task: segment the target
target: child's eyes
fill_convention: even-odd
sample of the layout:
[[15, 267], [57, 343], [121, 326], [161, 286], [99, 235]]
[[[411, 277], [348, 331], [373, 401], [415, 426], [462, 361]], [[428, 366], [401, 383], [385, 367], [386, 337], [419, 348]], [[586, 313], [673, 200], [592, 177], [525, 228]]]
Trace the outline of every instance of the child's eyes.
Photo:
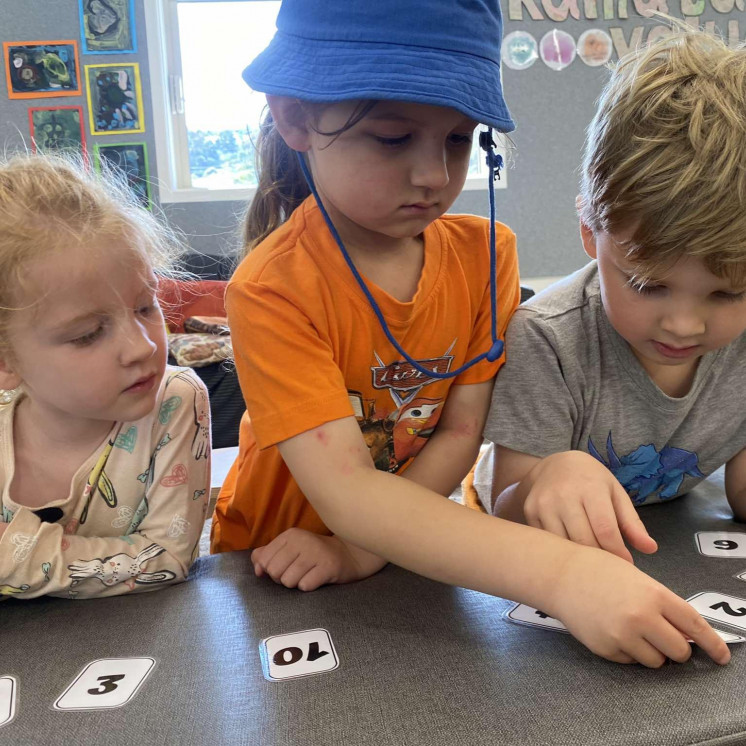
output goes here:
[[382, 145], [388, 147], [394, 147], [402, 145], [406, 143], [412, 136], [408, 134], [402, 136], [396, 137], [392, 137], [374, 136], [377, 141]]
[[473, 140], [472, 134], [453, 134], [449, 136], [449, 140], [450, 144], [457, 146], [466, 145], [471, 145]]
[[746, 296], [746, 291], [743, 291], [734, 293], [723, 291], [719, 291], [714, 294], [717, 299], [722, 301], [735, 303], [743, 300]]
[[83, 347], [90, 345], [98, 339], [104, 333], [104, 327], [101, 325], [94, 330], [77, 338], [70, 340], [70, 343], [74, 345], [74, 346]]
[[643, 284], [631, 282], [627, 282], [627, 286], [640, 295], [653, 295], [665, 289], [666, 286], [647, 283]]

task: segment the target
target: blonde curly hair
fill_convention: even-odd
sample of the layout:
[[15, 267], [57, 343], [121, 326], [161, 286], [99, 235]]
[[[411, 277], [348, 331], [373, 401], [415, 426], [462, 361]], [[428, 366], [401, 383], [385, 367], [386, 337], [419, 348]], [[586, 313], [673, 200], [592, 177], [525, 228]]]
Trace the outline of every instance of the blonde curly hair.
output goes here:
[[613, 233], [631, 227], [632, 236], [624, 245], [638, 279], [644, 281], [659, 277], [682, 256], [700, 258], [711, 272], [738, 287], [746, 285], [746, 47], [729, 48], [722, 40], [676, 22], [671, 34], [622, 58], [614, 68], [600, 99], [598, 109], [588, 129], [583, 160], [579, 206], [580, 220], [592, 230]]
[[72, 245], [95, 245], [100, 252], [108, 246], [125, 246], [157, 273], [168, 274], [181, 250], [181, 243], [171, 229], [140, 205], [121, 173], [115, 173], [103, 163], [101, 173], [94, 173], [80, 156], [20, 153], [0, 161], [0, 354], [7, 350], [7, 327], [13, 312], [29, 305], [29, 299], [24, 297], [24, 288], [29, 280], [24, 271], [29, 262]]

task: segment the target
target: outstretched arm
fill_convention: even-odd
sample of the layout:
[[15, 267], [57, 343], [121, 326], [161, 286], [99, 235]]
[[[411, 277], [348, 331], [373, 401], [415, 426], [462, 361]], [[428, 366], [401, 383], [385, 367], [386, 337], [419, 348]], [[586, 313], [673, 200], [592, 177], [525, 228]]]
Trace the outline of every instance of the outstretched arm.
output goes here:
[[519, 601], [541, 609], [564, 622], [570, 631], [597, 654], [619, 662], [639, 661], [649, 666], [661, 666], [666, 657], [681, 661], [688, 659], [691, 650], [685, 638], [690, 637], [716, 660], [724, 664], [729, 658], [727, 647], [690, 605], [645, 574], [610, 553], [568, 542], [543, 531], [488, 516], [440, 498], [434, 492], [414, 483], [375, 469], [355, 419], [348, 417], [330, 422], [280, 443], [281, 453], [298, 483], [329, 528], [345, 540], [422, 575], [444, 582]]

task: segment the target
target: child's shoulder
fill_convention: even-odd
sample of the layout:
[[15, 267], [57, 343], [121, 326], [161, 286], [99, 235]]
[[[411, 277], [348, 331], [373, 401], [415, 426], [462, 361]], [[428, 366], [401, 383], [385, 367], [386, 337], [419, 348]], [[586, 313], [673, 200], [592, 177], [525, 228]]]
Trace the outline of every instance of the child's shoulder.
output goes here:
[[243, 259], [236, 269], [229, 283], [231, 285], [243, 282], [261, 282], [276, 277], [287, 277], [296, 273], [303, 273], [308, 271], [309, 264], [314, 262], [317, 254], [337, 249], [327, 229], [320, 211], [310, 197], [296, 208], [290, 217], [270, 234]]
[[193, 399], [203, 394], [206, 396], [208, 394], [206, 386], [193, 369], [186, 367], [167, 365], [162, 379], [158, 398], [159, 402], [167, 399], [173, 396], [179, 396]]
[[541, 291], [520, 306], [518, 311], [527, 317], [546, 321], [552, 324], [560, 324], [571, 317], [579, 315], [587, 310], [595, 311], [600, 303], [600, 289], [596, 262], [592, 261], [580, 269]]

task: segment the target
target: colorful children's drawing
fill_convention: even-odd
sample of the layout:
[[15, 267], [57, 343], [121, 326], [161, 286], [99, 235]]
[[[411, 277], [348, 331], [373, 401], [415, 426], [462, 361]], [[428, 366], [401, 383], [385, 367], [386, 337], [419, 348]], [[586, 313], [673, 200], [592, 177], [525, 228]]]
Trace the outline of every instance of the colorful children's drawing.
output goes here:
[[107, 54], [120, 53], [131, 53], [137, 51], [135, 24], [134, 0], [79, 0], [81, 28], [81, 37], [83, 41], [83, 53]]
[[101, 169], [102, 158], [116, 171], [120, 171], [124, 174], [131, 189], [146, 208], [151, 209], [150, 179], [146, 145], [143, 141], [138, 143], [120, 143], [108, 145], [101, 144], [95, 146], [97, 168]]
[[65, 106], [61, 107], [29, 107], [29, 121], [33, 150], [73, 152], [86, 154], [86, 147], [83, 123], [83, 111], [81, 106]]
[[36, 98], [80, 95], [82, 90], [79, 74], [79, 65], [77, 44], [75, 40], [4, 42], [3, 46], [9, 99]]
[[91, 134], [98, 135], [145, 132], [143, 113], [142, 92], [138, 63], [107, 63], [109, 64], [85, 65]]

